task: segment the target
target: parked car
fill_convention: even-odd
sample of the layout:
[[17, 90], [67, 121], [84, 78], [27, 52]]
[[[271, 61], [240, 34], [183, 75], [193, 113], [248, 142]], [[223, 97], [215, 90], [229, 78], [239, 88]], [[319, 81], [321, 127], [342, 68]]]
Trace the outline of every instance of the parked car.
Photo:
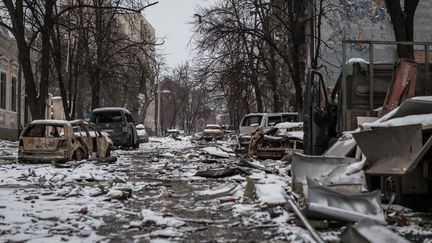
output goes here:
[[118, 107], [108, 107], [106, 108], [98, 108], [93, 110], [91, 122], [92, 122], [103, 132], [108, 133], [113, 142], [115, 146], [119, 146], [137, 148], [139, 147], [139, 143], [138, 139], [137, 130], [135, 126], [133, 117], [127, 109]]
[[136, 127], [137, 132], [138, 136], [138, 141], [141, 143], [146, 143], [150, 140], [148, 140], [148, 135], [145, 129], [145, 126], [142, 124], [138, 124]]
[[113, 145], [113, 143], [108, 134], [100, 131], [94, 124], [80, 120], [70, 121], [74, 131], [74, 133], [78, 140], [82, 143], [85, 148], [89, 158], [94, 158], [94, 152], [97, 159], [104, 159], [110, 157], [110, 153]]
[[214, 124], [208, 124], [205, 128], [202, 134], [202, 139], [208, 140], [217, 139], [223, 139], [225, 134], [220, 125]]
[[22, 162], [64, 162], [72, 160], [81, 160], [87, 158], [86, 149], [78, 140], [75, 136], [71, 125], [68, 121], [60, 120], [35, 120], [25, 129], [19, 139], [18, 160]]

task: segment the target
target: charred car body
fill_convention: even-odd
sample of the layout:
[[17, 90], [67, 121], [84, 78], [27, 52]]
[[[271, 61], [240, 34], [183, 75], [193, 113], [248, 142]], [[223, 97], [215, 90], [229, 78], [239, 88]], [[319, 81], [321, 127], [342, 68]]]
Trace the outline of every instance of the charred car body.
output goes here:
[[108, 134], [101, 132], [94, 124], [80, 120], [69, 121], [73, 128], [74, 134], [76, 137], [82, 144], [85, 149], [88, 158], [93, 159], [96, 157], [98, 159], [104, 159], [110, 157], [110, 154], [113, 144], [112, 140], [109, 138]]
[[117, 107], [108, 107], [106, 108], [100, 108], [94, 109], [92, 113], [92, 117], [91, 121], [103, 132], [108, 133], [115, 146], [119, 146], [136, 148], [139, 146], [139, 142], [136, 128], [134, 123], [134, 119], [128, 110], [123, 108]]
[[77, 139], [74, 134], [71, 124], [67, 121], [59, 120], [35, 120], [25, 129], [20, 137], [19, 144], [18, 157], [19, 161], [26, 162], [63, 162], [71, 160], [81, 160], [86, 158], [86, 148]]

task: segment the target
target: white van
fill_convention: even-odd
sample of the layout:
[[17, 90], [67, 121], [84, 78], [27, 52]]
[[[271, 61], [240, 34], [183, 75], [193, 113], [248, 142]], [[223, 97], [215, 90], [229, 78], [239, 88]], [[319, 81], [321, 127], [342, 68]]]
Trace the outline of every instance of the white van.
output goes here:
[[271, 127], [279, 123], [284, 122], [298, 122], [298, 112], [281, 112], [279, 113], [251, 113], [244, 116], [240, 124], [239, 129], [239, 134], [249, 134], [258, 128], [266, 128]]

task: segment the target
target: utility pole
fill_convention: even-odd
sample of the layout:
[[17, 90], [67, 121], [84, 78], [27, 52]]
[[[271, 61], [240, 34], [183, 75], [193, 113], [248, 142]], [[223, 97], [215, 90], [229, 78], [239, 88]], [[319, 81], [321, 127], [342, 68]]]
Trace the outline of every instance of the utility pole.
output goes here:
[[160, 100], [161, 102], [160, 95], [160, 81], [158, 78], [157, 93], [157, 126], [156, 130], [157, 130], [156, 132], [158, 137], [162, 136], [161, 135], [161, 130], [160, 113]]

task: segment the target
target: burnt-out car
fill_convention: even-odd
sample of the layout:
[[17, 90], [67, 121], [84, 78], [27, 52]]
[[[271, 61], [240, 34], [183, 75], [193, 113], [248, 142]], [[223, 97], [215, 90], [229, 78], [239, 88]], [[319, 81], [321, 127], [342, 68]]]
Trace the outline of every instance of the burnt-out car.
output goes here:
[[95, 157], [98, 159], [102, 159], [110, 157], [110, 153], [113, 145], [113, 143], [108, 134], [100, 131], [93, 123], [82, 121], [84, 120], [74, 120], [70, 122], [73, 128], [74, 134], [77, 138], [83, 145], [89, 158], [94, 159]]
[[67, 121], [61, 120], [34, 120], [22, 133], [19, 142], [18, 159], [22, 162], [65, 162], [71, 160], [81, 160], [87, 158], [86, 151], [82, 144], [77, 139], [74, 134], [71, 124]]

